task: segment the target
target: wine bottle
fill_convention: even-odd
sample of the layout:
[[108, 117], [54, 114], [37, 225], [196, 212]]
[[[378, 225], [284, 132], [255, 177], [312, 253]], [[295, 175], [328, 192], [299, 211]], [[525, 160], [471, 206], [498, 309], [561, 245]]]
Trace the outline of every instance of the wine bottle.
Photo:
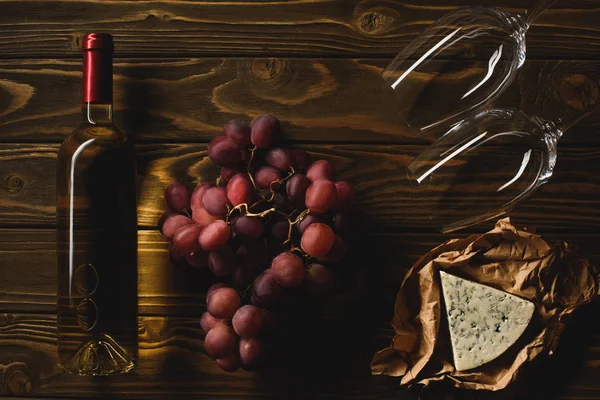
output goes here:
[[110, 34], [89, 33], [83, 39], [83, 78], [82, 123], [61, 145], [58, 156], [57, 193], [58, 337], [59, 364], [66, 372], [96, 376], [124, 373], [134, 368], [137, 357], [137, 208], [135, 159], [131, 140], [113, 125], [112, 112], [112, 63], [113, 41]]

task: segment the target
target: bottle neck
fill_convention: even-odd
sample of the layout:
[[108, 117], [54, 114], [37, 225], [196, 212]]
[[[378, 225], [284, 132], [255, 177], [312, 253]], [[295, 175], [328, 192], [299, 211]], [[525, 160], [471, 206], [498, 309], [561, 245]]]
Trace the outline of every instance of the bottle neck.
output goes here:
[[112, 110], [113, 81], [112, 64], [112, 52], [100, 49], [83, 51], [83, 80], [82, 103], [82, 114], [84, 122], [92, 124], [112, 124], [113, 119]]
[[84, 123], [88, 123], [94, 125], [109, 125], [113, 124], [113, 109], [112, 104], [83, 103], [81, 108], [82, 114], [82, 118]]

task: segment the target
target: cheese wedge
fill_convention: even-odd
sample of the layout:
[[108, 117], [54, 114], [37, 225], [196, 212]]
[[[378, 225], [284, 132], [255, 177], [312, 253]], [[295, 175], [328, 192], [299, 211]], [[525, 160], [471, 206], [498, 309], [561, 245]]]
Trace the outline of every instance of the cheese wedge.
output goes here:
[[526, 329], [531, 320], [534, 310], [534, 304], [517, 296], [477, 283], [466, 280], [440, 271], [442, 288], [449, 328], [455, 368], [459, 371], [469, 370], [480, 366], [497, 358], [516, 342]]

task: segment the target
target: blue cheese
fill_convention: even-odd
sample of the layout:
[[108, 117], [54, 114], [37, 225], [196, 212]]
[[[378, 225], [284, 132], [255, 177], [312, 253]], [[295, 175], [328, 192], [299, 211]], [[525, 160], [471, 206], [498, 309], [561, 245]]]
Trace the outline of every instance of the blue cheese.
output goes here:
[[449, 328], [455, 368], [459, 371], [469, 370], [480, 366], [497, 358], [516, 342], [526, 329], [531, 320], [534, 310], [534, 306], [531, 302], [488, 286], [466, 280], [440, 271], [442, 288]]

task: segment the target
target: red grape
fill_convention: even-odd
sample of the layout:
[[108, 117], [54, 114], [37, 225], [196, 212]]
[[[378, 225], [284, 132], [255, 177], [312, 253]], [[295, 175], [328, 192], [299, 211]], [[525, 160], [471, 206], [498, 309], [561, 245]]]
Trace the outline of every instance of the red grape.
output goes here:
[[334, 243], [333, 243], [332, 247], [326, 257], [327, 261], [336, 262], [340, 262], [344, 258], [348, 251], [348, 247], [345, 241], [339, 236], [335, 235]]
[[311, 264], [307, 270], [306, 279], [306, 283], [308, 291], [313, 294], [321, 294], [330, 291], [333, 279], [331, 270], [324, 266], [320, 264]]
[[242, 289], [246, 289], [256, 278], [260, 274], [261, 270], [258, 266], [246, 265], [243, 264], [233, 272], [232, 279], [233, 285], [237, 288]]
[[305, 173], [311, 164], [312, 163], [312, 159], [311, 155], [307, 152], [303, 150], [295, 149], [297, 150], [292, 150], [294, 160], [293, 164], [296, 172]]
[[270, 311], [262, 308], [260, 309], [263, 315], [263, 330], [266, 332], [271, 332], [275, 331], [277, 323], [276, 320], [275, 315]]
[[167, 186], [164, 192], [164, 197], [168, 207], [172, 211], [178, 213], [182, 213], [190, 207], [190, 201], [191, 193], [189, 188], [184, 184], [178, 182], [174, 182]]
[[234, 220], [232, 223], [232, 230], [236, 236], [245, 239], [257, 239], [261, 237], [264, 233], [264, 229], [261, 218], [257, 217], [250, 217], [243, 215]]
[[287, 195], [292, 203], [299, 208], [303, 207], [305, 203], [306, 192], [311, 183], [306, 176], [299, 174], [295, 174], [289, 179], [287, 183], [286, 188]]
[[273, 197], [273, 202], [275, 206], [278, 210], [283, 212], [286, 213], [290, 213], [294, 208], [289, 199], [284, 195], [280, 193], [275, 193]]
[[264, 343], [261, 339], [252, 337], [254, 338], [240, 338], [239, 348], [240, 358], [243, 364], [249, 366], [255, 366], [259, 364], [264, 359], [266, 351], [266, 347]]
[[192, 193], [190, 203], [192, 210], [199, 208], [203, 208], [204, 206], [202, 200], [204, 193], [209, 189], [215, 186], [214, 183], [208, 182], [203, 182], [205, 183], [198, 184]]
[[[261, 189], [259, 190], [258, 191], [258, 195], [262, 198], [267, 198], [267, 199], [271, 197], [272, 193], [269, 189]], [[269, 204], [265, 202], [262, 202], [258, 205], [263, 205], [263, 206], [265, 210], [269, 207], [267, 207]], [[259, 198], [257, 201], [260, 200]], [[263, 211], [265, 211], [264, 210], [260, 210]]]
[[335, 231], [340, 233], [347, 232], [351, 227], [352, 223], [351, 218], [348, 214], [344, 213], [339, 213], [334, 216], [334, 225]]
[[157, 226], [161, 234], [163, 234], [163, 226], [165, 222], [168, 218], [177, 214], [167, 211], [168, 212], [164, 212], [158, 221]]
[[240, 337], [256, 337], [263, 328], [263, 315], [260, 309], [253, 305], [244, 305], [236, 311], [235, 315], [233, 316], [232, 323], [234, 330]]
[[221, 288], [228, 287], [227, 284], [220, 282], [218, 283], [212, 284], [208, 289], [206, 295], [206, 300], [208, 303], [208, 300], [211, 296], [216, 290]]
[[319, 160], [310, 165], [307, 171], [306, 175], [308, 179], [314, 182], [315, 181], [320, 179], [333, 180], [333, 168], [332, 164], [328, 161], [324, 160]]
[[201, 249], [198, 240], [202, 227], [196, 224], [188, 224], [178, 229], [173, 237], [173, 243], [176, 248], [180, 251], [186, 253], [191, 253], [197, 251]]
[[234, 206], [241, 204], [246, 204], [251, 205], [254, 194], [254, 188], [247, 174], [238, 174], [231, 179], [227, 185], [226, 191], [227, 197], [230, 203]]
[[289, 171], [293, 163], [293, 156], [290, 150], [281, 148], [274, 148], [269, 150], [266, 154], [265, 159], [266, 163], [282, 171]]
[[236, 175], [241, 173], [243, 172], [236, 168], [223, 167], [221, 170], [220, 174], [221, 180], [224, 184], [226, 184]]
[[173, 245], [171, 245], [169, 249], [169, 257], [171, 264], [176, 265], [180, 264], [184, 264], [186, 261], [187, 257], [186, 253], [180, 251]]
[[272, 262], [271, 269], [276, 280], [284, 287], [292, 287], [300, 285], [304, 279], [305, 269], [303, 260], [296, 255], [290, 252], [285, 252], [276, 256]]
[[221, 219], [219, 216], [213, 215], [207, 212], [202, 206], [198, 208], [192, 208], [192, 219], [198, 224], [203, 227], [207, 226], [213, 222]]
[[231, 318], [240, 307], [240, 297], [235, 289], [228, 287], [223, 287], [213, 291], [207, 301], [207, 310], [215, 318], [227, 319]]
[[306, 193], [306, 198], [305, 200], [307, 208], [311, 210], [311, 212], [318, 214], [324, 213], [329, 210], [336, 200], [337, 193], [335, 185], [329, 180], [320, 179], [313, 182], [309, 187]]
[[335, 184], [337, 195], [334, 204], [333, 208], [336, 210], [343, 210], [348, 208], [352, 206], [354, 202], [355, 198], [355, 194], [354, 189], [349, 183], [342, 181], [336, 181]]
[[[269, 166], [265, 166], [258, 169], [254, 175], [254, 179], [256, 184], [259, 189], [271, 189], [271, 185], [276, 181], [280, 181], [282, 177], [280, 173], [276, 168]], [[280, 185], [274, 184], [272, 188], [274, 189]]]
[[328, 225], [321, 223], [313, 223], [307, 227], [302, 235], [301, 242], [301, 246], [304, 251], [311, 256], [319, 258], [325, 257], [332, 248], [335, 238], [334, 232]]
[[216, 360], [217, 364], [223, 371], [228, 372], [235, 372], [239, 367], [241, 363], [240, 355], [239, 355], [238, 351], [234, 351], [234, 352], [225, 358], [220, 358]]
[[257, 241], [250, 241], [242, 244], [237, 250], [237, 256], [241, 264], [250, 266], [255, 267], [262, 267], [268, 263], [270, 257], [269, 252], [264, 242], [264, 241], [259, 240]]
[[172, 240], [176, 232], [182, 227], [186, 225], [193, 224], [194, 221], [187, 217], [183, 215], [177, 214], [171, 214], [171, 216], [167, 218], [163, 224], [162, 228], [162, 232], [166, 239]]
[[279, 221], [272, 225], [271, 229], [271, 233], [276, 242], [276, 244], [281, 245], [288, 239], [289, 231], [289, 221], [284, 219]]
[[224, 324], [217, 324], [206, 334], [204, 343], [205, 349], [211, 358], [225, 358], [234, 352], [237, 338], [232, 328]]
[[242, 161], [242, 155], [238, 146], [230, 137], [224, 136], [217, 136], [208, 144], [208, 156], [214, 163], [224, 167], [234, 167]]
[[276, 280], [271, 270], [267, 269], [260, 275], [255, 280], [253, 289], [252, 302], [257, 305], [266, 305], [278, 300], [281, 296], [282, 292], [282, 287]]
[[264, 241], [254, 241], [250, 242], [244, 243], [237, 249], [237, 256], [239, 260], [239, 267], [235, 271], [232, 278], [235, 286], [239, 288], [244, 289], [250, 285], [266, 266], [268, 264], [270, 255]]
[[201, 327], [205, 334], [209, 332], [216, 324], [225, 322], [225, 320], [215, 318], [207, 311], [202, 314], [200, 322]]
[[197, 251], [195, 252], [187, 255], [186, 259], [188, 264], [193, 267], [199, 268], [203, 268], [207, 267], [208, 263], [207, 258], [208, 258], [208, 254], [202, 251]]
[[230, 233], [230, 229], [226, 222], [222, 220], [218, 220], [213, 222], [207, 226], [203, 229], [199, 236], [199, 242], [203, 250], [207, 252], [211, 252], [217, 250], [220, 246], [225, 244], [229, 239]]
[[237, 267], [238, 267], [238, 263], [234, 249], [230, 245], [226, 244], [209, 254], [208, 259], [208, 265], [211, 270], [216, 276], [220, 277], [229, 275], [234, 272]]
[[310, 215], [307, 215], [299, 222], [296, 225], [300, 233], [304, 233], [304, 232], [308, 226], [316, 222], [320, 222], [320, 220], [317, 216], [309, 214]]
[[278, 119], [270, 115], [263, 115], [253, 119], [251, 127], [251, 142], [256, 146], [260, 148], [269, 148], [278, 137], [280, 134], [280, 123]]
[[234, 120], [230, 120], [224, 127], [224, 131], [226, 136], [232, 139], [240, 149], [244, 148], [249, 146], [251, 142], [250, 139], [250, 126], [244, 121]]
[[211, 214], [221, 216], [227, 213], [228, 209], [227, 207], [228, 203], [227, 195], [225, 189], [218, 187], [213, 187], [208, 189], [205, 193], [202, 198], [205, 210]]

